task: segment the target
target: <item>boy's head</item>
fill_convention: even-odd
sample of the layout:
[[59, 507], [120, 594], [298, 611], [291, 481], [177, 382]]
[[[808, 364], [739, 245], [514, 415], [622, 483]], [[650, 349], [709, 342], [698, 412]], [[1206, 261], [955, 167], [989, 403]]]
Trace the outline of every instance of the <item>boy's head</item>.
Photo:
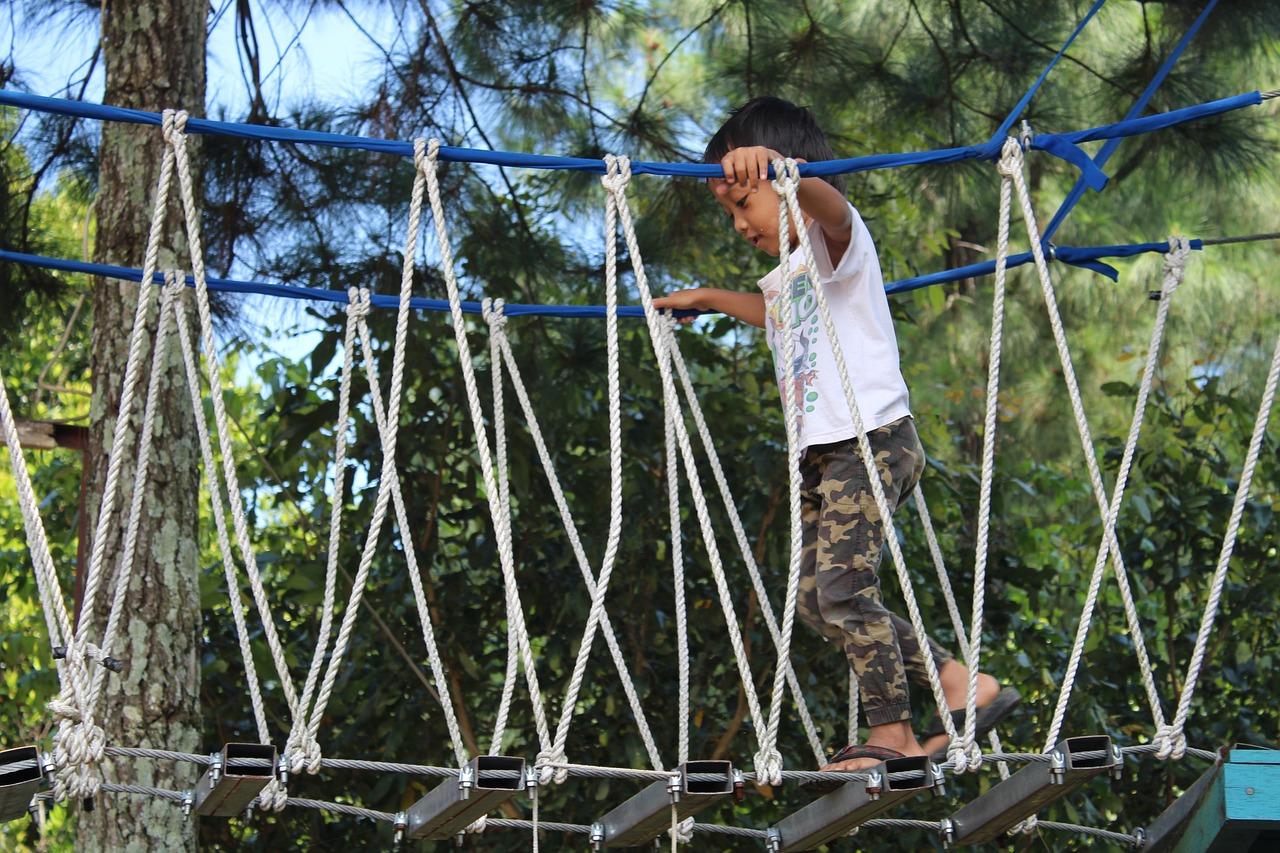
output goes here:
[[[729, 118], [710, 139], [704, 153], [704, 163], [719, 163], [730, 150], [743, 147], [760, 146], [772, 149], [786, 157], [812, 162], [835, 159], [835, 155], [826, 136], [809, 110], [778, 97], [762, 96], [753, 99], [732, 111]], [[845, 189], [843, 176], [838, 175], [822, 178], [843, 193]]]
[[[720, 164], [735, 149], [762, 147], [787, 157], [808, 162], [834, 159], [834, 154], [826, 137], [809, 110], [777, 97], [766, 96], [753, 99], [735, 110], [708, 143], [704, 155], [704, 162]], [[717, 200], [734, 221], [735, 230], [759, 249], [771, 255], [778, 255], [780, 247], [777, 233], [778, 199], [772, 191], [756, 192], [745, 182], [733, 183], [720, 179], [711, 181], [710, 185]], [[838, 190], [845, 191], [841, 176], [823, 178]], [[790, 240], [795, 242], [794, 223]]]

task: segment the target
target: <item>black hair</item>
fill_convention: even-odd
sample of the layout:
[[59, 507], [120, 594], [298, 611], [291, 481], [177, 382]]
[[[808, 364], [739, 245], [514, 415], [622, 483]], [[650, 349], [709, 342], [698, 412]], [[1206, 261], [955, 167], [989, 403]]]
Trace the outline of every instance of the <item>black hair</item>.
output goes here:
[[[732, 111], [729, 118], [710, 139], [704, 153], [704, 163], [719, 163], [731, 149], [747, 146], [766, 146], [787, 157], [800, 158], [810, 162], [835, 159], [830, 143], [809, 109], [777, 97], [764, 96], [755, 98]], [[842, 175], [836, 175], [823, 178], [842, 193], [846, 190]]]

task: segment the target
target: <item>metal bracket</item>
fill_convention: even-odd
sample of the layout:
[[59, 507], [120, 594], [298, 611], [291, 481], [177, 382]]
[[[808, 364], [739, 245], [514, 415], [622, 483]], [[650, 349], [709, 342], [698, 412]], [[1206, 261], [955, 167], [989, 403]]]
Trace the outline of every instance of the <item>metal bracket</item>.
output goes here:
[[951, 818], [954, 829], [954, 840], [958, 845], [994, 841], [1020, 821], [1035, 814], [1048, 804], [1064, 797], [1094, 777], [1114, 770], [1116, 759], [1109, 736], [1098, 735], [1066, 738], [1054, 747], [1049, 763], [1040, 762], [1029, 764], [957, 811]]
[[277, 777], [277, 754], [274, 746], [248, 743], [226, 743], [221, 752], [210, 756], [211, 764], [192, 792], [193, 809], [198, 815], [226, 817], [238, 816], [253, 803], [263, 788]]
[[812, 849], [848, 834], [854, 828], [888, 810], [900, 802], [936, 786], [936, 778], [932, 763], [926, 755], [891, 759], [870, 770], [868, 781], [855, 780], [824, 796], [778, 822], [769, 832], [777, 834], [777, 853]]
[[[108, 655], [98, 659], [99, 663], [107, 669], [113, 672], [118, 673], [122, 672], [123, 666], [122, 662], [118, 659]], [[67, 655], [67, 647], [61, 645], [52, 647], [52, 655], [54, 659], [61, 660], [65, 659]]]
[[26, 816], [33, 799], [46, 782], [44, 764], [36, 746], [25, 746], [0, 751], [0, 822], [15, 820]]
[[678, 820], [684, 820], [723, 799], [735, 794], [735, 776], [730, 761], [689, 761], [680, 766], [668, 780], [653, 783], [600, 818], [599, 823], [604, 829], [604, 845], [611, 847], [640, 846], [653, 840], [670, 830], [673, 806]]
[[448, 839], [522, 790], [526, 780], [524, 758], [483, 755], [475, 758], [461, 768], [458, 777], [445, 780], [407, 810], [406, 837], [410, 839]]

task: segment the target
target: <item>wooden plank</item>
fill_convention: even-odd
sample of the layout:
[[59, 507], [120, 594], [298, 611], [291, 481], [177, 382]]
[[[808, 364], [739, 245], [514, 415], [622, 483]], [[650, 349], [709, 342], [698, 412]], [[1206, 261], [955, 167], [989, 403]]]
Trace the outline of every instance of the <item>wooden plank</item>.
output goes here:
[[1201, 799], [1174, 849], [1175, 853], [1258, 853], [1276, 849], [1280, 836], [1280, 750], [1235, 750], [1228, 752], [1228, 760]]

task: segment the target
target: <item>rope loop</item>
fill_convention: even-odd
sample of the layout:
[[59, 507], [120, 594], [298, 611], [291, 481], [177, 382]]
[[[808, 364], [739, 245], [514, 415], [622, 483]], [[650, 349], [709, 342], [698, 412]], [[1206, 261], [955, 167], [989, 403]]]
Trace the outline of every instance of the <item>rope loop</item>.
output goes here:
[[1017, 138], [1011, 136], [1006, 139], [1002, 148], [1001, 156], [997, 164], [998, 173], [1005, 178], [1012, 178], [1015, 173], [1021, 172], [1023, 159], [1023, 150]]
[[371, 294], [370, 289], [352, 286], [348, 288], [348, 302], [347, 313], [350, 320], [359, 321], [367, 318], [371, 310]]
[[563, 751], [555, 752], [544, 750], [538, 753], [535, 760], [535, 765], [538, 772], [538, 786], [545, 786], [552, 783], [563, 784], [568, 778], [569, 773], [567, 768], [555, 766], [567, 764], [567, 758]]
[[262, 789], [257, 801], [258, 805], [262, 810], [277, 813], [283, 810], [287, 804], [288, 794], [286, 787], [277, 779], [273, 779]]
[[422, 173], [429, 167], [434, 170], [438, 161], [438, 154], [440, 147], [440, 140], [434, 137], [428, 140], [419, 137], [414, 139], [414, 158], [415, 168]]
[[948, 748], [947, 756], [952, 765], [952, 772], [958, 775], [968, 772], [977, 772], [982, 766], [983, 761], [981, 749], [976, 742], [965, 743], [959, 734], [956, 739], [952, 741]]
[[771, 183], [775, 191], [781, 196], [785, 196], [789, 187], [793, 189], [798, 186], [801, 179], [796, 161], [791, 157], [775, 159], [773, 163], [775, 178]]
[[185, 289], [185, 280], [181, 270], [173, 269], [165, 271], [165, 284], [163, 285], [162, 294], [165, 298], [172, 300], [178, 298]]
[[601, 179], [602, 184], [611, 194], [618, 195], [623, 194], [631, 179], [631, 172], [630, 159], [625, 155], [606, 154], [604, 158], [606, 173]]
[[780, 753], [775, 747], [771, 749], [761, 749], [754, 757], [754, 767], [757, 780], [761, 783], [776, 787], [782, 784], [783, 759]]
[[1154, 756], [1159, 760], [1181, 760], [1185, 754], [1187, 747], [1185, 731], [1176, 723], [1160, 727], [1153, 739], [1153, 743], [1157, 748]]
[[505, 300], [501, 298], [492, 299], [485, 297], [482, 301], [482, 317], [488, 324], [492, 334], [504, 332], [507, 322], [507, 318], [505, 314]]
[[185, 129], [188, 118], [188, 112], [184, 110], [165, 109], [162, 114], [162, 134], [166, 143], [176, 147], [185, 136]]
[[1164, 255], [1161, 295], [1167, 296], [1173, 293], [1182, 282], [1191, 250], [1189, 241], [1184, 237], [1171, 236], [1168, 241], [1169, 251]]
[[695, 817], [688, 817], [678, 823], [675, 829], [675, 843], [686, 845], [693, 843], [694, 833]]
[[487, 815], [482, 815], [475, 821], [467, 826], [463, 831], [468, 834], [483, 834], [487, 826]]

